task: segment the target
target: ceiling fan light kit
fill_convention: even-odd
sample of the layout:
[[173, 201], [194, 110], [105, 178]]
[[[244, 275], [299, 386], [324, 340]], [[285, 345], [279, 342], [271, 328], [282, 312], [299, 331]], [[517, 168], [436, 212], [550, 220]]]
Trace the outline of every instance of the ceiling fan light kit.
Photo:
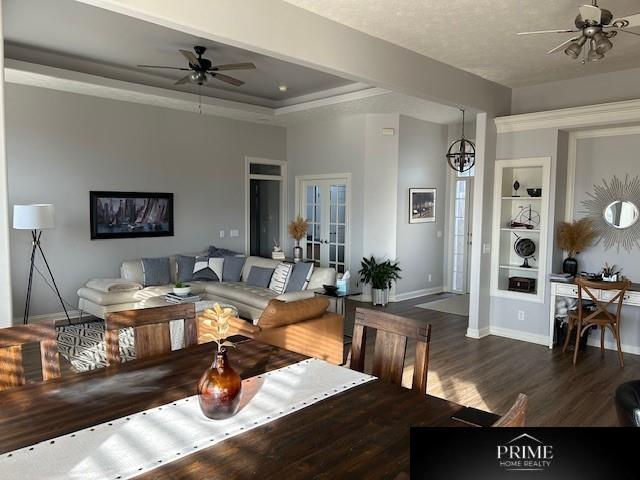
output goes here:
[[640, 32], [635, 32], [627, 29], [640, 26], [640, 13], [621, 18], [615, 19], [611, 11], [598, 6], [597, 1], [593, 0], [592, 5], [584, 5], [579, 7], [579, 13], [575, 19], [575, 29], [535, 31], [518, 33], [522, 35], [552, 33], [578, 33], [579, 35], [564, 42], [549, 51], [549, 54], [555, 53], [568, 44], [563, 50], [566, 55], [577, 60], [583, 54], [582, 64], [602, 60], [613, 47], [612, 39], [619, 32], [640, 36]]
[[200, 46], [194, 46], [194, 53], [187, 50], [178, 50], [188, 62], [188, 68], [166, 66], [144, 65], [137, 65], [141, 68], [145, 68], [179, 70], [189, 72], [188, 74], [175, 82], [174, 85], [180, 85], [188, 83], [200, 85], [206, 84], [210, 77], [237, 87], [242, 86], [245, 82], [236, 78], [218, 72], [230, 70], [249, 70], [257, 68], [253, 63], [242, 63], [219, 65], [214, 65], [211, 60], [204, 58], [203, 55], [206, 51], [206, 47]]

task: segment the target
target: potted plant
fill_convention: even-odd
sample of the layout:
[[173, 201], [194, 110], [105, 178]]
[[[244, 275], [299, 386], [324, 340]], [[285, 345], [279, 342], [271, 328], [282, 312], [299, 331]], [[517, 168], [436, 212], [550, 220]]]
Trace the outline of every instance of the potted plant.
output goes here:
[[291, 237], [295, 240], [296, 244], [293, 250], [294, 258], [294, 262], [297, 263], [302, 260], [303, 256], [303, 252], [299, 241], [303, 239], [307, 232], [308, 226], [308, 222], [299, 215], [288, 225], [288, 232]]
[[392, 263], [389, 259], [379, 264], [372, 255], [369, 259], [363, 258], [359, 272], [360, 281], [364, 284], [370, 284], [372, 288], [372, 301], [373, 305], [380, 305], [385, 306], [388, 302], [389, 291], [393, 282], [401, 278], [399, 274], [401, 271], [397, 261]]
[[577, 221], [571, 222], [562, 222], [557, 226], [556, 242], [558, 247], [566, 251], [568, 255], [563, 262], [563, 272], [576, 275], [578, 271], [578, 263], [575, 257], [583, 250], [590, 246], [596, 235], [591, 219], [584, 218]]
[[184, 296], [188, 295], [191, 291], [191, 286], [188, 284], [179, 281], [174, 284], [173, 291], [174, 295]]

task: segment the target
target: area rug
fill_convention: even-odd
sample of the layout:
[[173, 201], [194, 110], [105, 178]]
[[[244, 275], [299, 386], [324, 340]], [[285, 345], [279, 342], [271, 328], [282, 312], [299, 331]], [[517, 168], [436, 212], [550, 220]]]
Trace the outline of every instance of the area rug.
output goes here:
[[[57, 327], [58, 345], [60, 354], [71, 363], [74, 370], [84, 372], [107, 366], [104, 336], [104, 321], [98, 321]], [[133, 332], [131, 328], [119, 330], [120, 355], [123, 362], [135, 359]]]
[[443, 299], [416, 305], [419, 308], [444, 312], [462, 316], [469, 316], [469, 294], [462, 295], [456, 294]]

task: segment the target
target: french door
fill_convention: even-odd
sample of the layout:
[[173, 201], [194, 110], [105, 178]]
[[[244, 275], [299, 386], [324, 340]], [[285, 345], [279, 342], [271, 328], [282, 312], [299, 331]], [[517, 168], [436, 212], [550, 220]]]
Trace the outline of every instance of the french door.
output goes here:
[[473, 177], [459, 177], [454, 179], [453, 199], [452, 256], [451, 281], [452, 291], [458, 293], [467, 293], [469, 289], [469, 255], [472, 238], [470, 229], [471, 223], [471, 206]]
[[302, 246], [304, 251], [305, 258], [314, 262], [317, 266], [332, 267], [339, 273], [343, 273], [348, 269], [349, 261], [348, 245], [349, 231], [348, 219], [349, 205], [349, 178], [322, 178], [301, 178], [298, 183], [299, 212], [308, 222], [308, 230]]

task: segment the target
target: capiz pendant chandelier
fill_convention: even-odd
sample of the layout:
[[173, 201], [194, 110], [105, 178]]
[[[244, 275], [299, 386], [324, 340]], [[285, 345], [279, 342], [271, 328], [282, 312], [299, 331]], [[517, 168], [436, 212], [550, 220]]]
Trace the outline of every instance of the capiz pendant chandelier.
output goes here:
[[451, 144], [447, 152], [446, 157], [451, 168], [460, 173], [470, 170], [475, 165], [475, 146], [473, 142], [465, 138], [464, 130], [465, 126], [465, 110], [461, 108], [462, 114], [462, 134], [460, 139]]

